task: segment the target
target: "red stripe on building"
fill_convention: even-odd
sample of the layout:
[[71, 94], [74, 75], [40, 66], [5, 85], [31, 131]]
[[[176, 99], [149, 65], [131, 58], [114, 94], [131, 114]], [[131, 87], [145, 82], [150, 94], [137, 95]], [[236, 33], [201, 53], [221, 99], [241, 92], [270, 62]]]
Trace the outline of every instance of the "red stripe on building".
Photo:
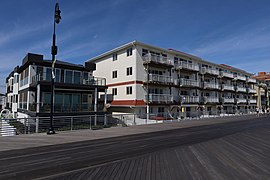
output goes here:
[[143, 84], [143, 81], [129, 81], [125, 82], [111, 84], [106, 85], [109, 87], [116, 86], [120, 86], [134, 84]]
[[144, 101], [142, 100], [116, 100], [112, 101], [111, 105], [116, 106], [144, 106], [146, 105]]

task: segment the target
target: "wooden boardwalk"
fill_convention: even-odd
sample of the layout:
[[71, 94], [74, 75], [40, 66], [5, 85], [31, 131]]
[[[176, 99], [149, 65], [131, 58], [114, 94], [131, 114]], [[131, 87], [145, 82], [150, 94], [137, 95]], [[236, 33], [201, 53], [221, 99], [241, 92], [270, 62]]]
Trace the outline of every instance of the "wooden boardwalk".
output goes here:
[[62, 179], [69, 180], [80, 179], [103, 180], [134, 180], [140, 179], [145, 180], [196, 179], [249, 179], [260, 180], [269, 179], [270, 175], [270, 117], [261, 117], [249, 120], [199, 126], [142, 134], [89, 141], [78, 142], [17, 150], [5, 151], [0, 152], [0, 179], [50, 179], [55, 180]]
[[200, 179], [227, 179], [231, 180], [236, 179], [244, 179], [265, 180], [270, 179], [270, 127], [268, 126], [238, 133], [224, 137], [196, 144], [171, 148], [147, 154], [139, 157], [118, 161], [76, 171], [54, 177], [50, 179], [70, 179], [117, 180], [159, 180]]

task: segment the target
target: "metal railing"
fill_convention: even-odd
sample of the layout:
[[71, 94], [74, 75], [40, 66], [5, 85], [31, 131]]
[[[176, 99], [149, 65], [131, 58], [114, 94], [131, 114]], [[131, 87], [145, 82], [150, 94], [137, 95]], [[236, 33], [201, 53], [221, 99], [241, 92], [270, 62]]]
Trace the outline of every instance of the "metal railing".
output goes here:
[[222, 77], [232, 78], [233, 80], [234, 76], [232, 73], [230, 73], [221, 71], [220, 74], [221, 78]]
[[196, 87], [200, 87], [200, 82], [197, 80], [195, 80], [182, 78], [180, 80], [180, 86]]
[[244, 87], [236, 87], [236, 91], [239, 92], [247, 92], [247, 89]]
[[223, 84], [222, 86], [222, 90], [224, 90], [235, 91], [235, 87], [233, 85], [229, 85]]
[[237, 75], [233, 78], [236, 80], [240, 80], [245, 81], [247, 80], [246, 76]]
[[230, 98], [224, 97], [223, 99], [222, 97], [222, 102], [225, 103], [235, 103], [235, 99], [234, 98]]
[[219, 75], [219, 71], [215, 69], [208, 68], [204, 67], [201, 68], [201, 73], [204, 74], [210, 74], [215, 75]]
[[182, 104], [187, 103], [199, 103], [199, 96], [190, 96], [186, 95], [188, 96], [180, 96], [180, 100]]
[[255, 94], [256, 93], [256, 89], [248, 88], [247, 87], [247, 92], [250, 93], [254, 93]]
[[[105, 78], [101, 78], [92, 76], [90, 78], [90, 76], [86, 78], [83, 76], [69, 75], [71, 76], [65, 77], [60, 77], [60, 75], [59, 75], [55, 77], [55, 83], [75, 84], [82, 85], [93, 85], [106, 86], [106, 80]], [[42, 73], [44, 74], [39, 74], [31, 77], [31, 83], [36, 83], [39, 81], [51, 81], [51, 74], [50, 74]]]
[[[74, 116], [57, 116], [53, 117], [53, 126], [55, 131], [66, 131], [83, 130], [81, 129], [90, 130], [96, 130], [116, 126], [122, 126], [124, 127], [132, 125], [138, 125], [159, 123], [172, 122], [179, 121], [185, 119], [218, 117], [238, 115], [255, 113], [255, 109], [235, 109], [225, 110], [217, 110], [207, 111], [203, 110], [180, 112], [165, 112], [145, 114], [112, 114], [96, 115]], [[29, 117], [31, 118], [0, 119], [0, 123], [3, 121], [7, 122], [9, 125], [16, 128], [16, 133], [19, 134], [44, 133], [46, 133], [50, 125], [50, 118], [46, 117]], [[148, 115], [149, 119], [146, 119]]]
[[199, 66], [194, 64], [181, 61], [179, 63], [178, 61], [175, 65], [176, 69], [186, 69], [195, 71], [199, 71]]
[[161, 56], [159, 55], [151, 54], [147, 54], [142, 57], [143, 61], [148, 63], [152, 62], [160, 64], [173, 65], [174, 63], [170, 58]]
[[219, 84], [207, 82], [204, 82], [203, 84], [205, 89], [219, 89], [220, 88]]
[[203, 98], [203, 102], [206, 103], [219, 103], [219, 98], [217, 97], [206, 96], [204, 97]]
[[239, 99], [236, 99], [237, 104], [243, 103], [247, 103], [247, 99], [237, 98]]
[[172, 77], [168, 76], [159, 75], [155, 74], [149, 74], [149, 82], [157, 82], [167, 84], [172, 84], [174, 83], [174, 79]]
[[252, 83], [256, 83], [257, 82], [256, 79], [255, 79], [248, 77], [247, 80], [247, 82]]
[[257, 100], [255, 99], [250, 99], [248, 100], [249, 104], [256, 104], [257, 102]]
[[[149, 102], [156, 103], [169, 103], [173, 102], [173, 96], [169, 94], [149, 94]], [[147, 99], [147, 95], [146, 94], [145, 99]]]

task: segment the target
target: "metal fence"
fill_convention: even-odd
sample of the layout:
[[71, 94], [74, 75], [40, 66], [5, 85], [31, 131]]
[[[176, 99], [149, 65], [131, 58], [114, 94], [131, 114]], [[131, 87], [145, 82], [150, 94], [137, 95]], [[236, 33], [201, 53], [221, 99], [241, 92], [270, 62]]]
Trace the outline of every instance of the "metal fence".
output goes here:
[[[114, 114], [96, 115], [74, 116], [57, 116], [53, 118], [53, 126], [55, 131], [69, 131], [82, 129], [86, 129], [95, 130], [116, 126], [127, 126], [149, 124], [162, 123], [171, 122], [175, 122], [184, 120], [205, 118], [216, 117], [233, 116], [237, 115], [250, 114], [255, 112], [239, 111], [231, 112], [231, 113], [220, 111], [198, 111], [194, 112], [189, 112], [167, 113], [161, 113], [149, 114], [149, 119], [147, 119], [147, 114]], [[50, 117], [29, 117], [31, 118], [1, 119], [7, 122], [12, 126], [16, 128], [17, 134], [43, 133], [47, 132], [50, 125]]]

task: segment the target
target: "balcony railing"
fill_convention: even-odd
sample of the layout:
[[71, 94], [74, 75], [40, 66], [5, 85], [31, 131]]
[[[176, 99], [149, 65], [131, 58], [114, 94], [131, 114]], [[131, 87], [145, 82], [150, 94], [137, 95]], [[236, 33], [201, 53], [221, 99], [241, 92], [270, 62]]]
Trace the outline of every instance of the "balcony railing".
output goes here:
[[199, 96], [180, 96], [180, 99], [182, 104], [187, 103], [199, 103]]
[[[169, 94], [149, 94], [149, 102], [152, 103], [169, 103], [173, 102], [173, 96]], [[147, 94], [145, 97], [146, 101], [147, 99]]]
[[[105, 78], [101, 78], [92, 76], [92, 77], [85, 78], [82, 76], [75, 76], [73, 75], [68, 77], [62, 78], [60, 76], [56, 76], [55, 79], [55, 83], [73, 84], [82, 85], [91, 85], [106, 86], [106, 80]], [[40, 81], [51, 81], [51, 75], [45, 74], [38, 75], [34, 76], [31, 78], [31, 83], [36, 83]]]
[[143, 56], [143, 61], [147, 63], [153, 62], [159, 64], [172, 65], [172, 67], [174, 63], [170, 58], [161, 56], [159, 55], [149, 54], [147, 54]]
[[207, 89], [219, 89], [220, 85], [219, 87], [219, 84], [214, 83], [204, 82], [204, 88]]
[[257, 82], [256, 79], [252, 78], [248, 77], [250, 78], [247, 78], [247, 82], [252, 83], [256, 83]]
[[219, 75], [219, 71], [215, 69], [205, 68], [207, 67], [202, 67], [201, 69], [201, 73], [204, 74], [218, 75]]
[[195, 71], [199, 71], [199, 66], [191, 63], [184, 62], [180, 61], [182, 62], [177, 62], [175, 65], [176, 69], [186, 69]]
[[247, 89], [244, 87], [236, 87], [236, 91], [239, 92], [247, 92]]
[[172, 77], [168, 76], [159, 75], [155, 74], [149, 74], [149, 82], [154, 82], [166, 84], [172, 84], [174, 83], [174, 79]]
[[247, 87], [247, 92], [250, 93], [255, 94], [256, 93], [256, 89], [248, 88]]
[[248, 100], [249, 104], [256, 104], [257, 103], [256, 99], [250, 99]]
[[234, 100], [236, 99], [232, 98], [223, 97], [222, 100], [223, 103], [234, 103], [236, 101]]
[[224, 72], [223, 72], [221, 70], [220, 75], [222, 77], [232, 78], [233, 80], [234, 76], [232, 73]]
[[237, 104], [243, 103], [247, 103], [247, 99], [239, 98], [236, 100]]
[[203, 102], [206, 103], [219, 103], [219, 98], [218, 97], [214, 97], [208, 96], [209, 97], [206, 96], [204, 97], [203, 98]]
[[197, 80], [187, 79], [181, 78], [180, 81], [180, 86], [193, 87], [199, 87], [200, 86], [200, 82]]
[[233, 78], [236, 80], [240, 80], [245, 81], [247, 80], [246, 76], [237, 75]]
[[222, 84], [224, 85], [222, 85], [222, 90], [224, 90], [235, 91], [235, 87], [231, 85]]

